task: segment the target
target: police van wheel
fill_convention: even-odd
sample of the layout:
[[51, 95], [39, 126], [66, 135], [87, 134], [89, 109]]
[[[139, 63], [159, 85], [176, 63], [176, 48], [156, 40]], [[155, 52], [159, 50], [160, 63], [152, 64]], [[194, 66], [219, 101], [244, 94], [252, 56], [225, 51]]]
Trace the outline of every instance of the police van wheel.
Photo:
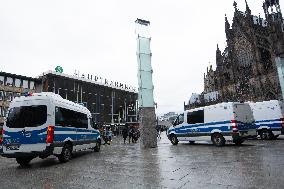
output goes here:
[[170, 138], [170, 140], [173, 145], [177, 145], [178, 144], [178, 140], [176, 136], [177, 135], [172, 134]]
[[31, 158], [16, 158], [17, 163], [21, 165], [19, 166], [27, 166], [33, 158], [29, 157]]
[[272, 131], [265, 129], [264, 129], [260, 131], [260, 138], [263, 140], [272, 140], [274, 137], [273, 133], [272, 132]]
[[59, 161], [63, 163], [68, 162], [71, 158], [72, 153], [72, 149], [71, 145], [67, 144], [65, 144], [60, 155], [58, 157]]
[[225, 138], [221, 135], [223, 134], [218, 133], [214, 133], [216, 134], [213, 134], [211, 139], [213, 144], [216, 146], [221, 147], [219, 146], [224, 146], [225, 144]]
[[195, 141], [190, 141], [188, 142], [192, 145], [195, 144]]
[[100, 150], [101, 143], [99, 139], [96, 143], [96, 146], [94, 147], [94, 151], [97, 152], [101, 151]]

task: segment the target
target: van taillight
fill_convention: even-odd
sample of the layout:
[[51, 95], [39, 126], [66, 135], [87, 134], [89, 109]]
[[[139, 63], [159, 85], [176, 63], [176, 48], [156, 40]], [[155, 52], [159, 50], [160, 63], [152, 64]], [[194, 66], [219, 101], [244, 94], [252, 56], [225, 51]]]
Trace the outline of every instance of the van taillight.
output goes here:
[[283, 129], [284, 127], [284, 118], [280, 118], [281, 123], [282, 127]]
[[46, 143], [53, 143], [54, 139], [54, 126], [48, 126], [47, 132], [47, 136]]
[[237, 121], [235, 120], [231, 120], [232, 126], [233, 133], [234, 132], [238, 132], [238, 128]]

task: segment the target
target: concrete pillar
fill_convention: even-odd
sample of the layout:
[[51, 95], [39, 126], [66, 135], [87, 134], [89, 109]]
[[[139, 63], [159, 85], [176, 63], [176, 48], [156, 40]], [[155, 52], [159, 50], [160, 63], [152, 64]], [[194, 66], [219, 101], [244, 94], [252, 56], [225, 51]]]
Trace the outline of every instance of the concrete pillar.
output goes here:
[[151, 64], [151, 58], [152, 54], [150, 48], [150, 43], [151, 39], [149, 33], [149, 28], [150, 22], [145, 20], [137, 19], [136, 22], [136, 33], [138, 34], [137, 43], [137, 51], [138, 73], [138, 80], [139, 88], [138, 95], [139, 117], [139, 124], [141, 132], [141, 140], [140, 144], [142, 148], [152, 148], [157, 147], [157, 138], [156, 123], [155, 106], [153, 94], [153, 90], [154, 88], [152, 80], [152, 74], [153, 72]]
[[278, 74], [279, 80], [281, 88], [282, 98], [283, 101], [284, 97], [284, 58], [278, 57], [275, 58]]
[[155, 108], [153, 107], [142, 107], [140, 108], [139, 109], [139, 122], [141, 134], [140, 145], [143, 148], [153, 148], [157, 147], [157, 132], [155, 127], [156, 123]]

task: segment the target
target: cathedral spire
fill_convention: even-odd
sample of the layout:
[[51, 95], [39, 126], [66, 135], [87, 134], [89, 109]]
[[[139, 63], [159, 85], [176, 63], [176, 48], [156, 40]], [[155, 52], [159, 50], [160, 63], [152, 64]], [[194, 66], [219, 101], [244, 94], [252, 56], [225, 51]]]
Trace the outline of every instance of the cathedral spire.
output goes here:
[[237, 4], [235, 0], [233, 4], [233, 5], [235, 9], [236, 12], [237, 10]]
[[227, 18], [227, 15], [225, 13], [225, 32], [226, 32], [230, 29], [230, 25]]
[[246, 6], [246, 13], [247, 15], [251, 15], [251, 11], [248, 5], [247, 0], [245, 0]]

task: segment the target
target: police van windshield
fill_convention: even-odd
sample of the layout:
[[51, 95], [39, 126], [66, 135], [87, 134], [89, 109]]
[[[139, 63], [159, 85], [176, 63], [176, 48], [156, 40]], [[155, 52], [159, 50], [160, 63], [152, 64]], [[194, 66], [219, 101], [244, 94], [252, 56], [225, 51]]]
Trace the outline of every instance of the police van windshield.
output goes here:
[[37, 105], [33, 106], [27, 106], [15, 107], [10, 109], [7, 117], [6, 126], [10, 128], [17, 128], [32, 127], [36, 127], [46, 123], [47, 117], [47, 106], [43, 105]]

